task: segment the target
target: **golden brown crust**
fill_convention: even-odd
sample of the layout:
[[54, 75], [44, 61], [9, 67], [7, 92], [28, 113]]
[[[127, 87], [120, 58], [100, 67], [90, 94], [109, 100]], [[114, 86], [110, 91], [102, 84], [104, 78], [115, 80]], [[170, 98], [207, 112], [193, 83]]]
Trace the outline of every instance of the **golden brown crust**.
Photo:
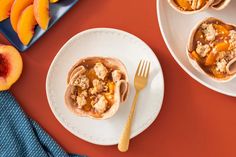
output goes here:
[[211, 6], [214, 6], [219, 4], [223, 2], [224, 1], [226, 0], [214, 0], [214, 1]]
[[225, 8], [227, 6], [228, 6], [231, 1], [232, 0], [218, 0], [214, 2], [211, 6], [213, 9], [217, 10], [221, 10]]

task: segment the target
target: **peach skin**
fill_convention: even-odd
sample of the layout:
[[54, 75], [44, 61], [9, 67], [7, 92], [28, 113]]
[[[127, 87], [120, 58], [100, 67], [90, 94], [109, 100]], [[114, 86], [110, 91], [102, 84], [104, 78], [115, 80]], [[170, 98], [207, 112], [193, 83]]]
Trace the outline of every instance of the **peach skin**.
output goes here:
[[24, 45], [28, 45], [28, 44], [31, 40], [34, 34], [34, 30], [35, 26], [37, 23], [34, 16], [33, 5], [28, 6], [26, 9], [24, 9], [19, 19], [17, 26], [17, 33], [21, 41]]
[[6, 90], [10, 88], [19, 78], [22, 72], [23, 66], [23, 64], [21, 56], [17, 50], [12, 46], [8, 45], [0, 45], [0, 91]]
[[13, 4], [14, 0], [0, 0], [0, 5], [1, 3], [0, 8], [0, 22], [6, 19], [10, 16], [10, 12], [12, 4]]
[[11, 8], [10, 19], [12, 27], [16, 32], [17, 28], [17, 24], [20, 16], [23, 10], [28, 6], [32, 4], [33, 4], [33, 0], [15, 0]]
[[49, 0], [34, 0], [34, 12], [36, 20], [40, 27], [44, 30], [46, 30], [48, 26], [50, 18], [49, 11]]

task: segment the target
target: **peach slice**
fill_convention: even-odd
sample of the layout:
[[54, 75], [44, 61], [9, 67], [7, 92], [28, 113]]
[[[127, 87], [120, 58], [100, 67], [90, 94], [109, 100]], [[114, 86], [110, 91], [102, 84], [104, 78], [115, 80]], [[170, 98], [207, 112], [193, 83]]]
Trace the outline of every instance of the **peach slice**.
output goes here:
[[17, 26], [17, 33], [21, 41], [24, 45], [28, 45], [28, 44], [31, 40], [34, 34], [34, 30], [35, 26], [37, 23], [34, 16], [33, 5], [31, 5], [29, 6], [23, 10], [23, 11], [19, 19]]
[[10, 14], [11, 7], [14, 1], [15, 0], [0, 0], [0, 5], [1, 3], [0, 8], [0, 22], [8, 18]]
[[212, 51], [207, 55], [205, 63], [206, 66], [210, 66], [214, 64], [216, 60], [216, 58], [218, 54], [218, 53], [223, 51], [223, 52], [228, 50], [228, 49], [230, 45], [230, 44], [225, 42], [221, 42], [217, 44], [216, 44], [213, 49], [213, 51]]
[[17, 29], [17, 24], [20, 16], [23, 10], [28, 6], [32, 4], [33, 4], [33, 0], [15, 0], [15, 1], [12, 6], [11, 9], [10, 18], [11, 24], [14, 30], [16, 31]]
[[188, 1], [184, 0], [176, 0], [175, 2], [185, 10], [191, 10], [191, 5]]
[[223, 26], [218, 24], [214, 24], [214, 28], [219, 31], [217, 32], [222, 35], [228, 36], [229, 34], [229, 32], [226, 27]]
[[49, 11], [49, 0], [34, 0], [34, 12], [36, 20], [39, 25], [42, 29], [46, 30], [48, 26], [50, 18]]
[[50, 3], [55, 3], [59, 1], [60, 0], [50, 0]]
[[0, 45], [0, 91], [6, 90], [10, 88], [19, 78], [22, 72], [23, 66], [23, 64], [21, 56], [17, 50], [12, 46], [8, 45]]

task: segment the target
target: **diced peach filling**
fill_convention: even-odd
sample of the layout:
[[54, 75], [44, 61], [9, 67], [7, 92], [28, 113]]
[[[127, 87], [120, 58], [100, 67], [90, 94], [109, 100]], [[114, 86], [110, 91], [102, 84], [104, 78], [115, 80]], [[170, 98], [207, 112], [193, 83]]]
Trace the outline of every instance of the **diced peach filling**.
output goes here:
[[229, 46], [229, 43], [225, 42], [219, 42], [221, 43], [217, 43], [214, 47], [212, 51], [209, 51], [211, 52], [207, 55], [205, 63], [206, 66], [210, 66], [214, 64], [216, 62], [216, 58], [219, 53], [220, 52], [224, 51], [224, 52], [228, 50]]
[[207, 2], [207, 0], [175, 0], [175, 2], [179, 7], [181, 10], [188, 11], [192, 11], [202, 9], [200, 8], [204, 7]]

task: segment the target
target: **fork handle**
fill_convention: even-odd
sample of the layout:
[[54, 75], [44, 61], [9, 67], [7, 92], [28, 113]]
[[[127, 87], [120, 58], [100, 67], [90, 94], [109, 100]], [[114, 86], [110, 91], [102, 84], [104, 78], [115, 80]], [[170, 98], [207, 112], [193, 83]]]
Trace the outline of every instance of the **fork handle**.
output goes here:
[[136, 92], [131, 108], [129, 115], [129, 116], [125, 125], [124, 129], [122, 133], [119, 141], [118, 146], [119, 151], [124, 152], [126, 152], [127, 151], [129, 147], [130, 135], [131, 130], [132, 122], [134, 116], [136, 105], [138, 99], [139, 93], [139, 91], [136, 91]]

